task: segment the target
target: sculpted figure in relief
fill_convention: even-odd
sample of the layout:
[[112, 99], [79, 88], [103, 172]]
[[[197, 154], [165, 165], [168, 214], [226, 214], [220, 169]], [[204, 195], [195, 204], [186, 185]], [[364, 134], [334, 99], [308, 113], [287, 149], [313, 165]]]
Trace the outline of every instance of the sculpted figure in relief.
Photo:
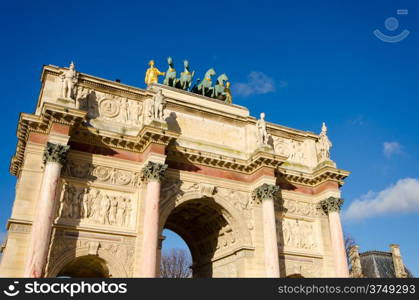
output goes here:
[[129, 103], [127, 98], [123, 98], [125, 99], [121, 99], [120, 102], [121, 115], [122, 119], [121, 121], [124, 122], [128, 122], [129, 120], [128, 116], [129, 112]]
[[109, 223], [113, 225], [116, 224], [116, 215], [117, 211], [118, 201], [116, 197], [117, 196], [113, 196], [111, 202], [111, 204], [109, 212]]
[[60, 77], [62, 82], [61, 93], [61, 97], [64, 98], [73, 99], [73, 94], [75, 85], [77, 82], [78, 77], [78, 73], [76, 72], [75, 67], [73, 62], [71, 62], [68, 70], [62, 71], [61, 72]]
[[91, 197], [91, 212], [90, 216], [93, 221], [98, 222], [100, 221], [100, 213], [101, 201], [102, 195], [100, 195], [100, 191], [96, 189], [92, 189], [91, 192], [92, 192]]
[[129, 226], [131, 223], [132, 207], [131, 199], [127, 198], [126, 201], [126, 214], [124, 218], [124, 226]]
[[84, 189], [83, 187], [81, 194], [80, 192], [81, 199], [81, 201], [80, 199], [82, 209], [81, 210], [81, 214], [82, 218], [87, 218], [89, 215], [89, 209], [90, 211], [89, 202], [89, 188], [85, 187]]
[[110, 200], [108, 195], [104, 195], [106, 196], [102, 197], [100, 205], [100, 213], [99, 211], [100, 219], [100, 223], [103, 224], [109, 224], [109, 219], [108, 215], [110, 207]]
[[75, 196], [76, 192], [74, 187], [66, 183], [64, 185], [64, 194], [61, 200], [60, 208], [59, 211], [59, 215], [64, 218], [68, 217], [72, 218], [72, 202]]
[[134, 114], [134, 117], [135, 123], [140, 124], [141, 124], [141, 120], [142, 116], [143, 106], [140, 102], [136, 102], [135, 106], [136, 110], [135, 109], [136, 114]]
[[119, 198], [117, 210], [116, 219], [117, 225], [122, 226], [124, 223], [125, 216], [126, 212], [126, 208], [125, 197], [124, 199], [121, 195]]
[[304, 164], [305, 162], [305, 157], [303, 149], [303, 143], [299, 141], [293, 140], [291, 140], [291, 144], [290, 147], [291, 149], [289, 157], [289, 161], [292, 161], [297, 163]]

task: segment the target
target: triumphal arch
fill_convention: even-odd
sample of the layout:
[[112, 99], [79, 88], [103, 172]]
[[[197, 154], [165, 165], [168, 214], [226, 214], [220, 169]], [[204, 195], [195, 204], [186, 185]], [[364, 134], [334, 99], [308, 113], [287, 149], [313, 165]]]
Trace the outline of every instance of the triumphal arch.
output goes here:
[[[0, 277], [158, 277], [163, 228], [167, 228], [179, 234], [189, 246], [192, 256], [193, 277], [348, 277], [348, 272], [339, 213], [342, 202], [339, 189], [349, 172], [337, 168], [330, 156], [331, 143], [324, 123], [319, 134], [293, 129], [265, 121], [265, 114], [253, 118], [247, 108], [235, 105], [227, 76], [223, 73], [215, 81], [216, 70], [208, 69], [201, 81], [195, 80], [188, 62], [184, 61], [184, 71], [178, 75], [170, 58], [168, 72], [160, 72], [151, 60], [144, 80], [148, 88], [142, 89], [78, 72], [73, 63], [68, 68], [49, 65], [43, 67], [39, 97], [34, 114], [21, 113], [17, 128], [17, 147], [10, 166], [10, 172], [17, 177], [15, 202], [7, 226], [8, 234], [3, 249]], [[165, 79], [160, 85], [159, 76]]]

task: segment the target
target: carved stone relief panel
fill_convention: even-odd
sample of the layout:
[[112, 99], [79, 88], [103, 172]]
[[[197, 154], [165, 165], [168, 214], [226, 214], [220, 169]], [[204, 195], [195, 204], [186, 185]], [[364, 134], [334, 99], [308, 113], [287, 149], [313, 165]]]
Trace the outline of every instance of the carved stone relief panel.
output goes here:
[[[113, 123], [119, 123], [124, 125], [128, 125], [132, 127], [140, 127], [144, 124], [143, 107], [143, 101], [133, 100], [128, 98], [104, 93], [80, 86], [77, 90], [76, 102], [79, 108], [87, 111], [90, 120], [101, 121], [105, 121]], [[96, 126], [101, 123], [95, 123]]]
[[289, 256], [287, 256], [284, 261], [285, 267], [285, 276], [288, 276], [298, 274], [304, 277], [318, 277], [322, 275], [322, 264], [320, 259], [310, 258], [304, 258]]
[[274, 152], [279, 155], [288, 157], [287, 162], [303, 165], [307, 165], [309, 158], [308, 152], [306, 150], [306, 146], [304, 142], [297, 140], [283, 137], [273, 136]]
[[273, 140], [274, 148], [275, 155], [276, 154], [287, 157], [290, 155], [291, 149], [291, 140], [286, 138], [276, 136], [272, 136]]
[[280, 246], [292, 249], [317, 250], [319, 245], [317, 240], [317, 236], [316, 223], [302, 220], [296, 219], [283, 218], [282, 221], [277, 222], [278, 242]]
[[246, 221], [249, 230], [253, 230], [254, 226], [254, 222], [252, 204], [251, 197], [250, 193], [240, 191], [236, 191], [228, 189], [223, 188], [219, 188], [218, 191], [219, 195], [224, 198], [229, 202], [233, 204], [243, 216]]
[[60, 199], [60, 203], [56, 221], [61, 222], [75, 224], [86, 224], [105, 225], [126, 228], [133, 228], [135, 221], [135, 201], [133, 201], [133, 194], [114, 191], [101, 190], [93, 187], [80, 186], [69, 183], [64, 183]]

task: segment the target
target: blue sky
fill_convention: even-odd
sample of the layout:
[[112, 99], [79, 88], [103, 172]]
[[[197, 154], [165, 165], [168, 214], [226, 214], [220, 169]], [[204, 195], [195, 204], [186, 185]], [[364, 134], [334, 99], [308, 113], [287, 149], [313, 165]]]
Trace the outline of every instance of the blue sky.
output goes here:
[[[0, 151], [0, 192], [2, 197], [0, 215], [2, 230], [10, 214], [16, 179], [8, 173], [10, 159], [15, 150], [16, 138], [15, 133], [19, 112], [34, 112], [40, 86], [39, 78], [42, 64], [65, 66], [73, 59], [79, 71], [110, 79], [120, 78], [122, 82], [133, 86], [144, 87], [143, 79], [148, 60], [153, 59], [161, 70], [167, 69], [166, 56], [172, 56], [178, 69], [186, 57], [200, 78], [209, 67], [214, 67], [218, 74], [226, 72], [232, 82], [234, 103], [247, 106], [254, 117], [264, 110], [269, 121], [304, 130], [319, 132], [322, 122], [326, 121], [333, 144], [332, 159], [342, 168], [352, 172], [342, 190], [345, 199], [343, 224], [345, 231], [353, 236], [363, 251], [375, 249], [387, 251], [389, 243], [399, 243], [406, 264], [417, 277], [419, 273], [419, 238], [416, 232], [419, 228], [419, 154], [419, 124], [418, 120], [419, 96], [419, 5], [417, 1], [262, 1], [255, 1], [181, 1], [156, 1], [152, 3], [138, 1], [9, 1], [2, 4], [0, 19], [2, 69], [0, 80], [3, 101], [2, 144]], [[388, 35], [396, 35], [407, 29], [411, 35], [397, 43], [385, 43], [373, 34], [375, 28]], [[391, 16], [399, 21], [399, 28], [390, 32], [383, 22]], [[397, 15], [397, 9], [408, 9], [408, 15]]]

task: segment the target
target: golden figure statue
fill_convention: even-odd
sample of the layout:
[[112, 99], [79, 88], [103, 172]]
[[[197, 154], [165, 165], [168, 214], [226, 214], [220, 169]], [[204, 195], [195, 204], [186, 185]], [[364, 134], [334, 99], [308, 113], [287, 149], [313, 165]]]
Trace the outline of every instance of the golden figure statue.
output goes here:
[[225, 92], [226, 96], [225, 103], [230, 104], [232, 103], [232, 99], [231, 88], [230, 90], [231, 83], [229, 82], [226, 83]]
[[145, 77], [145, 82], [147, 86], [152, 84], [154, 83], [158, 83], [158, 76], [163, 75], [165, 75], [165, 72], [161, 72], [155, 67], [154, 66], [154, 60], [150, 60], [149, 65], [150, 67], [147, 69]]

